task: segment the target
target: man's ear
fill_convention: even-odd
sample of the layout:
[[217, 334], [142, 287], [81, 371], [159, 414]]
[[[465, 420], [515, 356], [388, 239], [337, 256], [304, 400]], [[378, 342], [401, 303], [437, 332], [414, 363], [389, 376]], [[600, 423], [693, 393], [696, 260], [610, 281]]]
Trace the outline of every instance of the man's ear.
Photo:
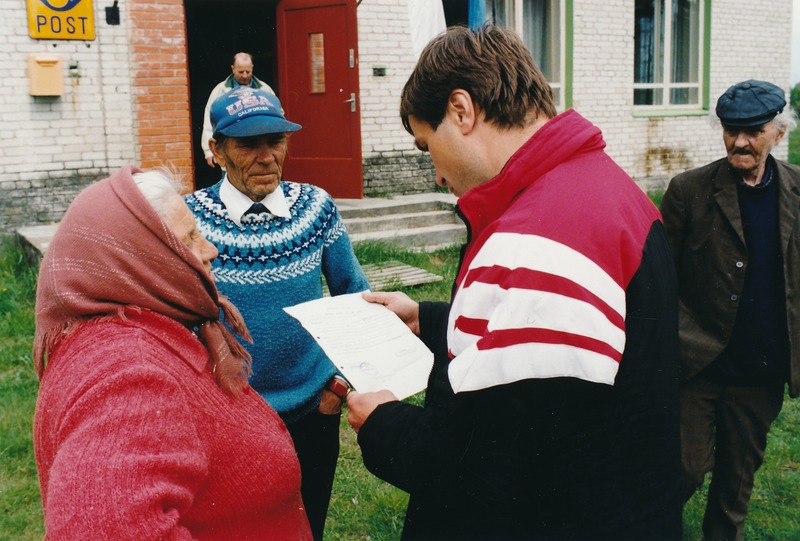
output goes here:
[[210, 138], [208, 142], [209, 144], [209, 148], [214, 156], [217, 162], [221, 167], [225, 167], [226, 164], [225, 157], [221, 150], [221, 147], [214, 138]]
[[774, 146], [778, 146], [782, 140], [786, 133], [786, 130], [782, 130], [784, 131], [779, 131], [779, 132], [776, 137]]
[[470, 95], [466, 90], [460, 89], [456, 89], [451, 92], [448, 101], [447, 110], [447, 114], [452, 115], [452, 119], [461, 130], [463, 134], [468, 134], [474, 129], [477, 119], [477, 111]]

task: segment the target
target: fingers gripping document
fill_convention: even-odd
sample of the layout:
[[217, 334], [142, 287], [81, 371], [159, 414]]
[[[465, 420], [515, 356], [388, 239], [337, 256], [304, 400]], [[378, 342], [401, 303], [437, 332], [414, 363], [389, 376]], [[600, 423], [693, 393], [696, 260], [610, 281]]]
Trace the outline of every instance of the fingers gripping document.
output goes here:
[[324, 298], [284, 308], [287, 313], [298, 320], [313, 337], [336, 366], [359, 393], [389, 389], [401, 400], [426, 388], [433, 361], [433, 354], [392, 311], [380, 304], [367, 302], [359, 293]]

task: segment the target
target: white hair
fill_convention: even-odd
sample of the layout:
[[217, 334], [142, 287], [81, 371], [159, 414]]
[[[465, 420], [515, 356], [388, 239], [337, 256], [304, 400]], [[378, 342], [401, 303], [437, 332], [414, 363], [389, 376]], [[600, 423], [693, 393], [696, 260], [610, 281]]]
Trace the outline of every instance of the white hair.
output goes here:
[[787, 105], [781, 113], [780, 113], [772, 120], [782, 133], [788, 133], [793, 131], [797, 126], [798, 117], [796, 112], [792, 107]]
[[[793, 131], [797, 127], [798, 121], [798, 116], [792, 107], [787, 104], [783, 111], [779, 113], [769, 122], [773, 122], [781, 133], [786, 134]], [[722, 123], [715, 112], [711, 111], [708, 118], [711, 126], [715, 128], [722, 127]]]
[[167, 217], [173, 208], [176, 197], [180, 198], [183, 185], [179, 176], [171, 169], [164, 167], [160, 167], [133, 174], [133, 179], [139, 189], [147, 200], [153, 207], [158, 215], [163, 219]]

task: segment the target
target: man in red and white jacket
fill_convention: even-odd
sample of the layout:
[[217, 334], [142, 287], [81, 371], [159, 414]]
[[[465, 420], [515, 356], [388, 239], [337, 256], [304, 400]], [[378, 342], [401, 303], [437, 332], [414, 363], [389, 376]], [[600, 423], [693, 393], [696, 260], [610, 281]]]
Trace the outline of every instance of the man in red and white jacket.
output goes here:
[[411, 493], [402, 539], [553, 539], [664, 540], [681, 538], [677, 362], [677, 289], [671, 253], [659, 212], [627, 174], [608, 157], [600, 130], [572, 109], [557, 116], [548, 83], [515, 33], [490, 26], [476, 30], [453, 28], [427, 45], [401, 96], [401, 116], [417, 147], [430, 153], [437, 172], [437, 182], [453, 191], [469, 233], [450, 303], [416, 303], [400, 293], [365, 293], [365, 297], [393, 309], [436, 355], [423, 408], [400, 402], [389, 392], [349, 394], [349, 422], [356, 428], [365, 463], [372, 473]]

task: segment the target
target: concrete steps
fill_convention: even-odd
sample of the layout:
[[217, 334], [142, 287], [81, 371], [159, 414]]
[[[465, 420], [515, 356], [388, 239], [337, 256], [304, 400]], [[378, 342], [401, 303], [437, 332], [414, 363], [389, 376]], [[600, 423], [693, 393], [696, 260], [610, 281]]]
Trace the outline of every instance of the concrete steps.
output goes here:
[[16, 232], [19, 239], [27, 260], [33, 266], [38, 267], [44, 254], [48, 247], [52, 238], [58, 227], [58, 223], [52, 224], [33, 225], [18, 228]]
[[354, 244], [368, 241], [387, 244], [417, 251], [431, 251], [443, 247], [463, 244], [466, 239], [466, 228], [454, 212], [455, 197], [449, 194], [433, 193], [400, 196], [384, 199], [373, 198], [359, 200], [337, 199], [336, 202], [347, 228], [351, 240]]
[[[369, 241], [388, 244], [415, 251], [431, 251], [456, 244], [464, 244], [466, 237], [466, 228], [454, 211], [456, 198], [450, 194], [438, 193], [428, 193], [399, 196], [389, 198], [335, 199], [353, 243]], [[17, 230], [29, 260], [37, 266], [59, 224], [23, 226]]]

